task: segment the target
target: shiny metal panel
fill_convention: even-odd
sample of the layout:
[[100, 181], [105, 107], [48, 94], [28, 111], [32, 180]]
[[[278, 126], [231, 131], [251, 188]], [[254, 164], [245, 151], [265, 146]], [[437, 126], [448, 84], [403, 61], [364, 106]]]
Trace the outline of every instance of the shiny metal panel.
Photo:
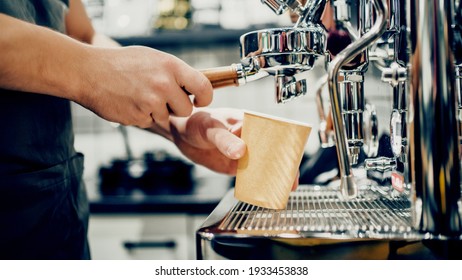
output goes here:
[[[236, 201], [230, 191], [197, 233], [198, 258], [214, 258], [381, 259], [417, 258], [434, 259], [462, 259], [462, 196], [461, 192], [462, 126], [462, 9], [459, 0], [363, 0], [355, 1], [333, 0], [335, 31], [347, 33], [346, 43], [352, 41], [342, 52], [326, 56], [327, 75], [314, 87], [320, 119], [320, 138], [322, 147], [333, 145], [332, 133], [335, 133], [340, 177], [333, 178], [329, 186], [302, 186], [291, 194], [286, 208], [282, 210], [271, 210]], [[299, 74], [311, 69], [316, 58], [325, 55], [327, 41], [325, 31], [319, 20], [327, 0], [308, 0], [305, 6], [293, 0], [262, 0], [276, 12], [289, 9], [301, 16], [294, 27], [262, 30], [247, 33], [241, 37], [242, 79], [248, 81], [270, 75], [275, 76], [278, 102], [283, 102], [305, 93], [310, 87]], [[377, 143], [377, 134], [372, 135], [375, 140], [369, 141], [367, 126], [363, 124], [363, 115], [366, 111], [363, 81], [370, 59], [381, 72], [382, 80], [391, 86], [390, 146], [391, 152], [386, 157], [366, 151], [368, 158], [356, 165], [361, 150]], [[328, 82], [332, 115], [326, 112], [321, 95], [323, 85]], [[371, 171], [386, 174], [379, 181], [369, 176]], [[353, 177], [353, 171], [362, 175]]]
[[336, 56], [334, 60], [330, 64], [328, 70], [329, 80], [328, 84], [329, 86], [331, 103], [333, 114], [334, 129], [337, 142], [337, 153], [339, 161], [340, 178], [341, 182], [340, 190], [346, 198], [350, 197], [353, 198], [357, 195], [358, 189], [352, 173], [346, 139], [346, 134], [342, 118], [338, 84], [338, 74], [342, 66], [357, 55], [364, 51], [372, 42], [378, 39], [385, 30], [386, 26], [386, 20], [385, 16], [388, 12], [383, 0], [373, 1], [377, 11], [377, 18], [376, 22], [369, 31], [356, 41], [351, 44]]
[[451, 1], [427, 0], [412, 0], [410, 14], [410, 28], [415, 31], [411, 37], [412, 46], [411, 61], [411, 92], [409, 133], [411, 145], [410, 154], [412, 172], [412, 185], [415, 191], [413, 195], [414, 215], [414, 226], [421, 231], [450, 236], [460, 234], [462, 227], [458, 203], [460, 198], [460, 184], [457, 123], [456, 114], [456, 96], [454, 86], [454, 68], [452, 58], [450, 27], [452, 23], [452, 6]]
[[286, 68], [293, 69], [299, 69], [308, 70], [312, 68], [316, 56], [324, 55], [325, 49], [326, 35], [324, 30], [319, 26], [311, 26], [304, 28], [287, 28], [267, 29], [250, 32], [242, 35], [240, 39], [241, 53], [242, 59], [250, 58], [255, 59], [258, 63], [260, 68], [267, 71], [284, 69]]
[[[416, 231], [412, 226], [411, 205], [406, 196], [395, 197], [381, 187], [362, 187], [357, 199], [343, 200], [337, 188], [333, 188], [308, 185], [303, 185], [291, 194], [286, 208], [282, 210], [272, 210], [237, 201], [233, 196], [233, 190], [230, 190], [197, 232], [197, 249], [198, 259], [312, 259], [352, 259], [447, 258], [462, 258], [462, 234], [449, 241], [444, 236]], [[440, 254], [442, 247], [444, 252]]]
[[336, 190], [318, 187], [319, 188], [303, 188], [292, 194], [286, 208], [282, 210], [273, 210], [251, 205], [241, 202], [237, 202], [217, 229], [224, 231], [236, 231], [242, 234], [252, 235], [261, 231], [261, 234], [279, 235], [284, 234], [298, 234], [303, 236], [317, 233], [344, 234], [354, 238], [362, 235], [373, 236], [384, 234], [400, 235], [413, 232], [410, 223], [410, 203], [405, 199], [399, 198], [385, 198], [373, 191], [361, 193], [356, 199], [347, 201], [341, 198]]

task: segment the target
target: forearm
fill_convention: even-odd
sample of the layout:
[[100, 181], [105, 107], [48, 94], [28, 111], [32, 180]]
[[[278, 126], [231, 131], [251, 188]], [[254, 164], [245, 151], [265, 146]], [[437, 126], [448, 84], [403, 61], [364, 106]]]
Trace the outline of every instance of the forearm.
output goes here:
[[66, 16], [66, 35], [0, 14], [0, 24], [2, 31], [0, 35], [0, 87], [3, 88], [52, 95], [72, 100], [89, 109], [104, 119], [126, 125], [133, 125], [145, 128], [160, 124], [169, 132], [169, 115], [189, 116], [192, 110], [193, 104], [199, 107], [208, 105], [211, 101], [213, 88], [205, 76], [173, 55], [142, 46], [121, 47], [111, 39], [95, 33], [80, 1], [70, 0], [69, 12]]
[[0, 13], [0, 26], [2, 26], [2, 32], [0, 32], [0, 66], [0, 87], [15, 90], [46, 94], [74, 100], [78, 99], [80, 83], [84, 69], [81, 69], [82, 61], [87, 59], [88, 50], [84, 44], [52, 30], [22, 21]]

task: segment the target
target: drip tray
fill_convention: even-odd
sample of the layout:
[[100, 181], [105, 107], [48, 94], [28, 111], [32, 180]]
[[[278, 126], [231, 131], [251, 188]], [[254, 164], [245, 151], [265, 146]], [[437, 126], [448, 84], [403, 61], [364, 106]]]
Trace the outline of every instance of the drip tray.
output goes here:
[[359, 196], [352, 200], [343, 200], [336, 189], [325, 187], [303, 185], [291, 194], [286, 209], [274, 210], [255, 206], [236, 200], [232, 189], [228, 192], [197, 232], [197, 259], [367, 259], [462, 259], [462, 249], [461, 238], [447, 240], [441, 237], [419, 232], [413, 229], [411, 219], [411, 203], [405, 196], [393, 197], [385, 195], [380, 188], [368, 187], [361, 190]]
[[386, 198], [379, 194], [371, 191], [362, 192], [358, 198], [348, 201], [341, 199], [338, 191], [330, 189], [317, 187], [300, 187], [297, 192], [292, 192], [285, 210], [273, 210], [255, 206], [242, 202], [237, 202], [217, 229], [224, 232], [234, 232], [253, 235], [259, 233], [267, 235], [294, 234], [305, 236], [315, 233], [348, 234], [352, 236], [373, 236], [385, 234], [408, 234], [412, 232], [410, 224], [410, 202], [404, 198]]

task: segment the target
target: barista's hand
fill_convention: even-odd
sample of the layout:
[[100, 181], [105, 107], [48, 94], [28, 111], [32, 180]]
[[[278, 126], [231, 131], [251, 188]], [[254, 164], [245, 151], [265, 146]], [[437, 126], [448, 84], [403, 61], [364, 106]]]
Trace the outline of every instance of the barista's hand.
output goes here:
[[[107, 38], [103, 45], [90, 27], [83, 34], [75, 30], [85, 26], [91, 26], [80, 1], [71, 1], [70, 13], [66, 19], [66, 27], [70, 36], [63, 35], [48, 28], [35, 25], [0, 13], [0, 25], [3, 29], [0, 33], [0, 87], [4, 89], [50, 95], [72, 100], [88, 108], [109, 121], [146, 128], [156, 123], [167, 123], [170, 115], [187, 116], [192, 112], [193, 104], [200, 107], [208, 105], [212, 98], [212, 86], [204, 75], [174, 56], [146, 47], [116, 47], [116, 43]], [[77, 15], [71, 11], [79, 6], [82, 13]], [[77, 41], [68, 36], [83, 40]], [[192, 95], [193, 103], [188, 93]], [[87, 21], [79, 20], [83, 18]]]
[[170, 129], [172, 141], [176, 144], [183, 154], [193, 161], [206, 167], [214, 171], [231, 175], [235, 175], [237, 167], [237, 159], [241, 158], [245, 153], [246, 147], [245, 143], [239, 138], [241, 130], [243, 113], [239, 110], [227, 109], [205, 109], [203, 110], [197, 110], [188, 118], [178, 118], [172, 117], [170, 121], [171, 124]]
[[[170, 134], [169, 137], [189, 159], [214, 171], [231, 175], [235, 175], [237, 168], [237, 159], [241, 158], [246, 153], [246, 144], [239, 138], [241, 132], [243, 115], [242, 111], [227, 108], [213, 109], [208, 108], [195, 111], [189, 118], [171, 118]], [[299, 175], [298, 173], [291, 190], [297, 190]]]
[[211, 102], [213, 89], [209, 81], [203, 74], [189, 66], [181, 60], [167, 53], [144, 47], [106, 48], [88, 47], [89, 62], [82, 63], [87, 65], [82, 73], [84, 77], [83, 88], [79, 89], [79, 93], [73, 99], [78, 103], [86, 107], [105, 119], [114, 122], [146, 128], [151, 126], [155, 123], [166, 126], [170, 115], [185, 117], [190, 115], [193, 109], [193, 102], [196, 107], [206, 106]]

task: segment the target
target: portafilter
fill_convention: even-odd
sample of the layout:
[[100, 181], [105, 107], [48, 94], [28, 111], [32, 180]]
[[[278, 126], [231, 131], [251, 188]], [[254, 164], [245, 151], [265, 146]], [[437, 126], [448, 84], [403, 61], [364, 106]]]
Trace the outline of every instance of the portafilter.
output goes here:
[[312, 68], [317, 58], [326, 54], [326, 43], [327, 37], [325, 28], [319, 24], [314, 23], [303, 27], [273, 28], [254, 31], [243, 34], [240, 38], [241, 62], [229, 66], [212, 68], [203, 70], [202, 71], [211, 82], [214, 88], [219, 88], [229, 86], [239, 86], [260, 79], [269, 75], [274, 76], [276, 80], [276, 99], [278, 103], [283, 103], [295, 97], [305, 94], [307, 90], [306, 80], [299, 74]]

